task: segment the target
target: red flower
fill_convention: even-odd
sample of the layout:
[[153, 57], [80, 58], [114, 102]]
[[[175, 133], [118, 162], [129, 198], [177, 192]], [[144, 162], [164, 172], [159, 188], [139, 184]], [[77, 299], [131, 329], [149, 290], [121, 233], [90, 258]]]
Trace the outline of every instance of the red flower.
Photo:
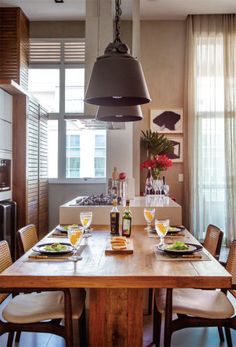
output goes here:
[[150, 168], [157, 171], [164, 171], [168, 168], [172, 166], [172, 160], [171, 160], [165, 155], [158, 155], [153, 158], [155, 159], [151, 159], [144, 161], [141, 165], [141, 167], [142, 169], [147, 168], [147, 169]]

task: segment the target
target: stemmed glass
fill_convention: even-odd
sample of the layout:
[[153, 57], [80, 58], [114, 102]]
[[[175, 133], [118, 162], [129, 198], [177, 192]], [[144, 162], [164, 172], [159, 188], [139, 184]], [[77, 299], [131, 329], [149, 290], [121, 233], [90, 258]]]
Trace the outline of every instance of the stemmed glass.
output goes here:
[[169, 190], [169, 185], [165, 184], [164, 186], [163, 184], [163, 189], [165, 196], [168, 196]]
[[68, 259], [70, 259], [75, 262], [82, 259], [82, 256], [78, 255], [77, 254], [77, 249], [79, 244], [81, 243], [83, 235], [83, 230], [78, 227], [69, 226], [68, 231], [68, 236], [71, 246], [72, 244], [73, 250], [73, 255]]
[[90, 233], [89, 228], [92, 222], [92, 212], [81, 212], [80, 215], [80, 219], [84, 232], [84, 236], [82, 237], [87, 238], [91, 236], [92, 236], [91, 231]]
[[148, 177], [146, 179], [145, 187], [145, 191], [146, 195], [150, 195], [151, 191], [153, 187], [153, 180], [152, 176]]
[[158, 187], [158, 179], [153, 179], [153, 185], [154, 193], [156, 196], [159, 188]]
[[160, 196], [161, 195], [163, 187], [163, 181], [160, 179], [157, 180], [157, 185]]
[[165, 237], [168, 231], [169, 227], [169, 219], [163, 220], [157, 220], [156, 218], [155, 223], [155, 229], [157, 233], [160, 238], [160, 244], [159, 242], [158, 246], [163, 246], [165, 245], [164, 241], [164, 237]]
[[154, 218], [155, 214], [155, 208], [144, 208], [144, 216], [147, 223], [147, 227], [144, 229], [147, 230], [149, 233], [151, 230], [151, 224]]

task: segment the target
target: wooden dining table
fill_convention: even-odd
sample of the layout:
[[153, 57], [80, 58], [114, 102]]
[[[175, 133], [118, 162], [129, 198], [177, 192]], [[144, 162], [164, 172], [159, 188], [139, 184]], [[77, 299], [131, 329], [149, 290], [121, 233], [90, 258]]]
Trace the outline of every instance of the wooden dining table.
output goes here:
[[[135, 226], [132, 230], [132, 236], [134, 250], [133, 254], [111, 255], [106, 255], [105, 251], [110, 235], [108, 226], [95, 227], [90, 238], [84, 239], [81, 246], [83, 259], [75, 263], [70, 261], [53, 261], [45, 259], [39, 261], [28, 258], [30, 251], [20, 258], [10, 267], [0, 274], [0, 288], [9, 288], [89, 288], [89, 346], [95, 347], [129, 347], [133, 346], [138, 347], [143, 345], [143, 312], [144, 288], [231, 288], [231, 275], [208, 253], [208, 260], [194, 259], [175, 260], [175, 259], [158, 260], [154, 251], [158, 239], [154, 237], [149, 237], [143, 226]], [[182, 236], [171, 236], [166, 238], [166, 242], [173, 242], [177, 240], [198, 244], [197, 240], [186, 230]], [[65, 240], [61, 238], [52, 237], [52, 232], [39, 242], [55, 242]]]

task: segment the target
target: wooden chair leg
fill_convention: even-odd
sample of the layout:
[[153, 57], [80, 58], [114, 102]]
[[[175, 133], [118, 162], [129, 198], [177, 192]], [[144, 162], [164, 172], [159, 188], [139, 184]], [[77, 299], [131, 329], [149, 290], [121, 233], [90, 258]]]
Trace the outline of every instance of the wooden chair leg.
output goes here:
[[19, 330], [16, 334], [15, 342], [19, 343], [21, 335], [21, 333]]
[[64, 290], [65, 309], [65, 335], [66, 347], [73, 347], [73, 333], [72, 316], [72, 310], [71, 299], [71, 295], [69, 290]]
[[153, 340], [155, 344], [155, 347], [159, 347], [160, 346], [161, 328], [161, 320], [162, 316], [160, 312], [157, 309], [155, 301], [154, 301], [153, 318]]
[[229, 347], [233, 347], [231, 335], [230, 328], [226, 327], [225, 328], [225, 333], [227, 342], [227, 346]]
[[222, 327], [218, 327], [218, 331], [220, 340], [222, 342], [224, 342], [224, 336]]
[[172, 294], [173, 290], [170, 288], [168, 288], [166, 292], [166, 301], [165, 316], [165, 320], [164, 339], [164, 346], [166, 347], [170, 347], [171, 343], [171, 339], [172, 331], [171, 327], [172, 317]]
[[84, 309], [78, 323], [79, 323], [79, 335], [80, 343], [80, 347], [85, 347], [87, 345], [87, 341], [86, 324], [86, 310], [84, 306]]
[[148, 315], [151, 315], [153, 306], [153, 289], [151, 288], [149, 288], [148, 293]]
[[7, 343], [7, 347], [12, 347], [13, 342], [15, 333], [13, 330], [13, 332], [9, 332]]

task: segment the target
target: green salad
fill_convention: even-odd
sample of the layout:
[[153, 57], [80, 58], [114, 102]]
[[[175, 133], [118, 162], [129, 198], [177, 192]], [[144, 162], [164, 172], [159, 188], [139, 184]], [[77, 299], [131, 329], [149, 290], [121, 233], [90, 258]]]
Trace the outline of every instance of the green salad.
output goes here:
[[188, 245], [183, 242], [179, 241], [176, 241], [176, 242], [172, 244], [167, 246], [166, 248], [169, 250], [188, 250], [189, 246], [188, 248]]
[[43, 248], [45, 251], [54, 252], [66, 251], [68, 248], [67, 246], [59, 243], [52, 243], [54, 244], [44, 246]]
[[69, 227], [78, 227], [78, 224], [74, 224], [70, 225], [61, 225], [61, 226], [64, 230], [68, 231]]

